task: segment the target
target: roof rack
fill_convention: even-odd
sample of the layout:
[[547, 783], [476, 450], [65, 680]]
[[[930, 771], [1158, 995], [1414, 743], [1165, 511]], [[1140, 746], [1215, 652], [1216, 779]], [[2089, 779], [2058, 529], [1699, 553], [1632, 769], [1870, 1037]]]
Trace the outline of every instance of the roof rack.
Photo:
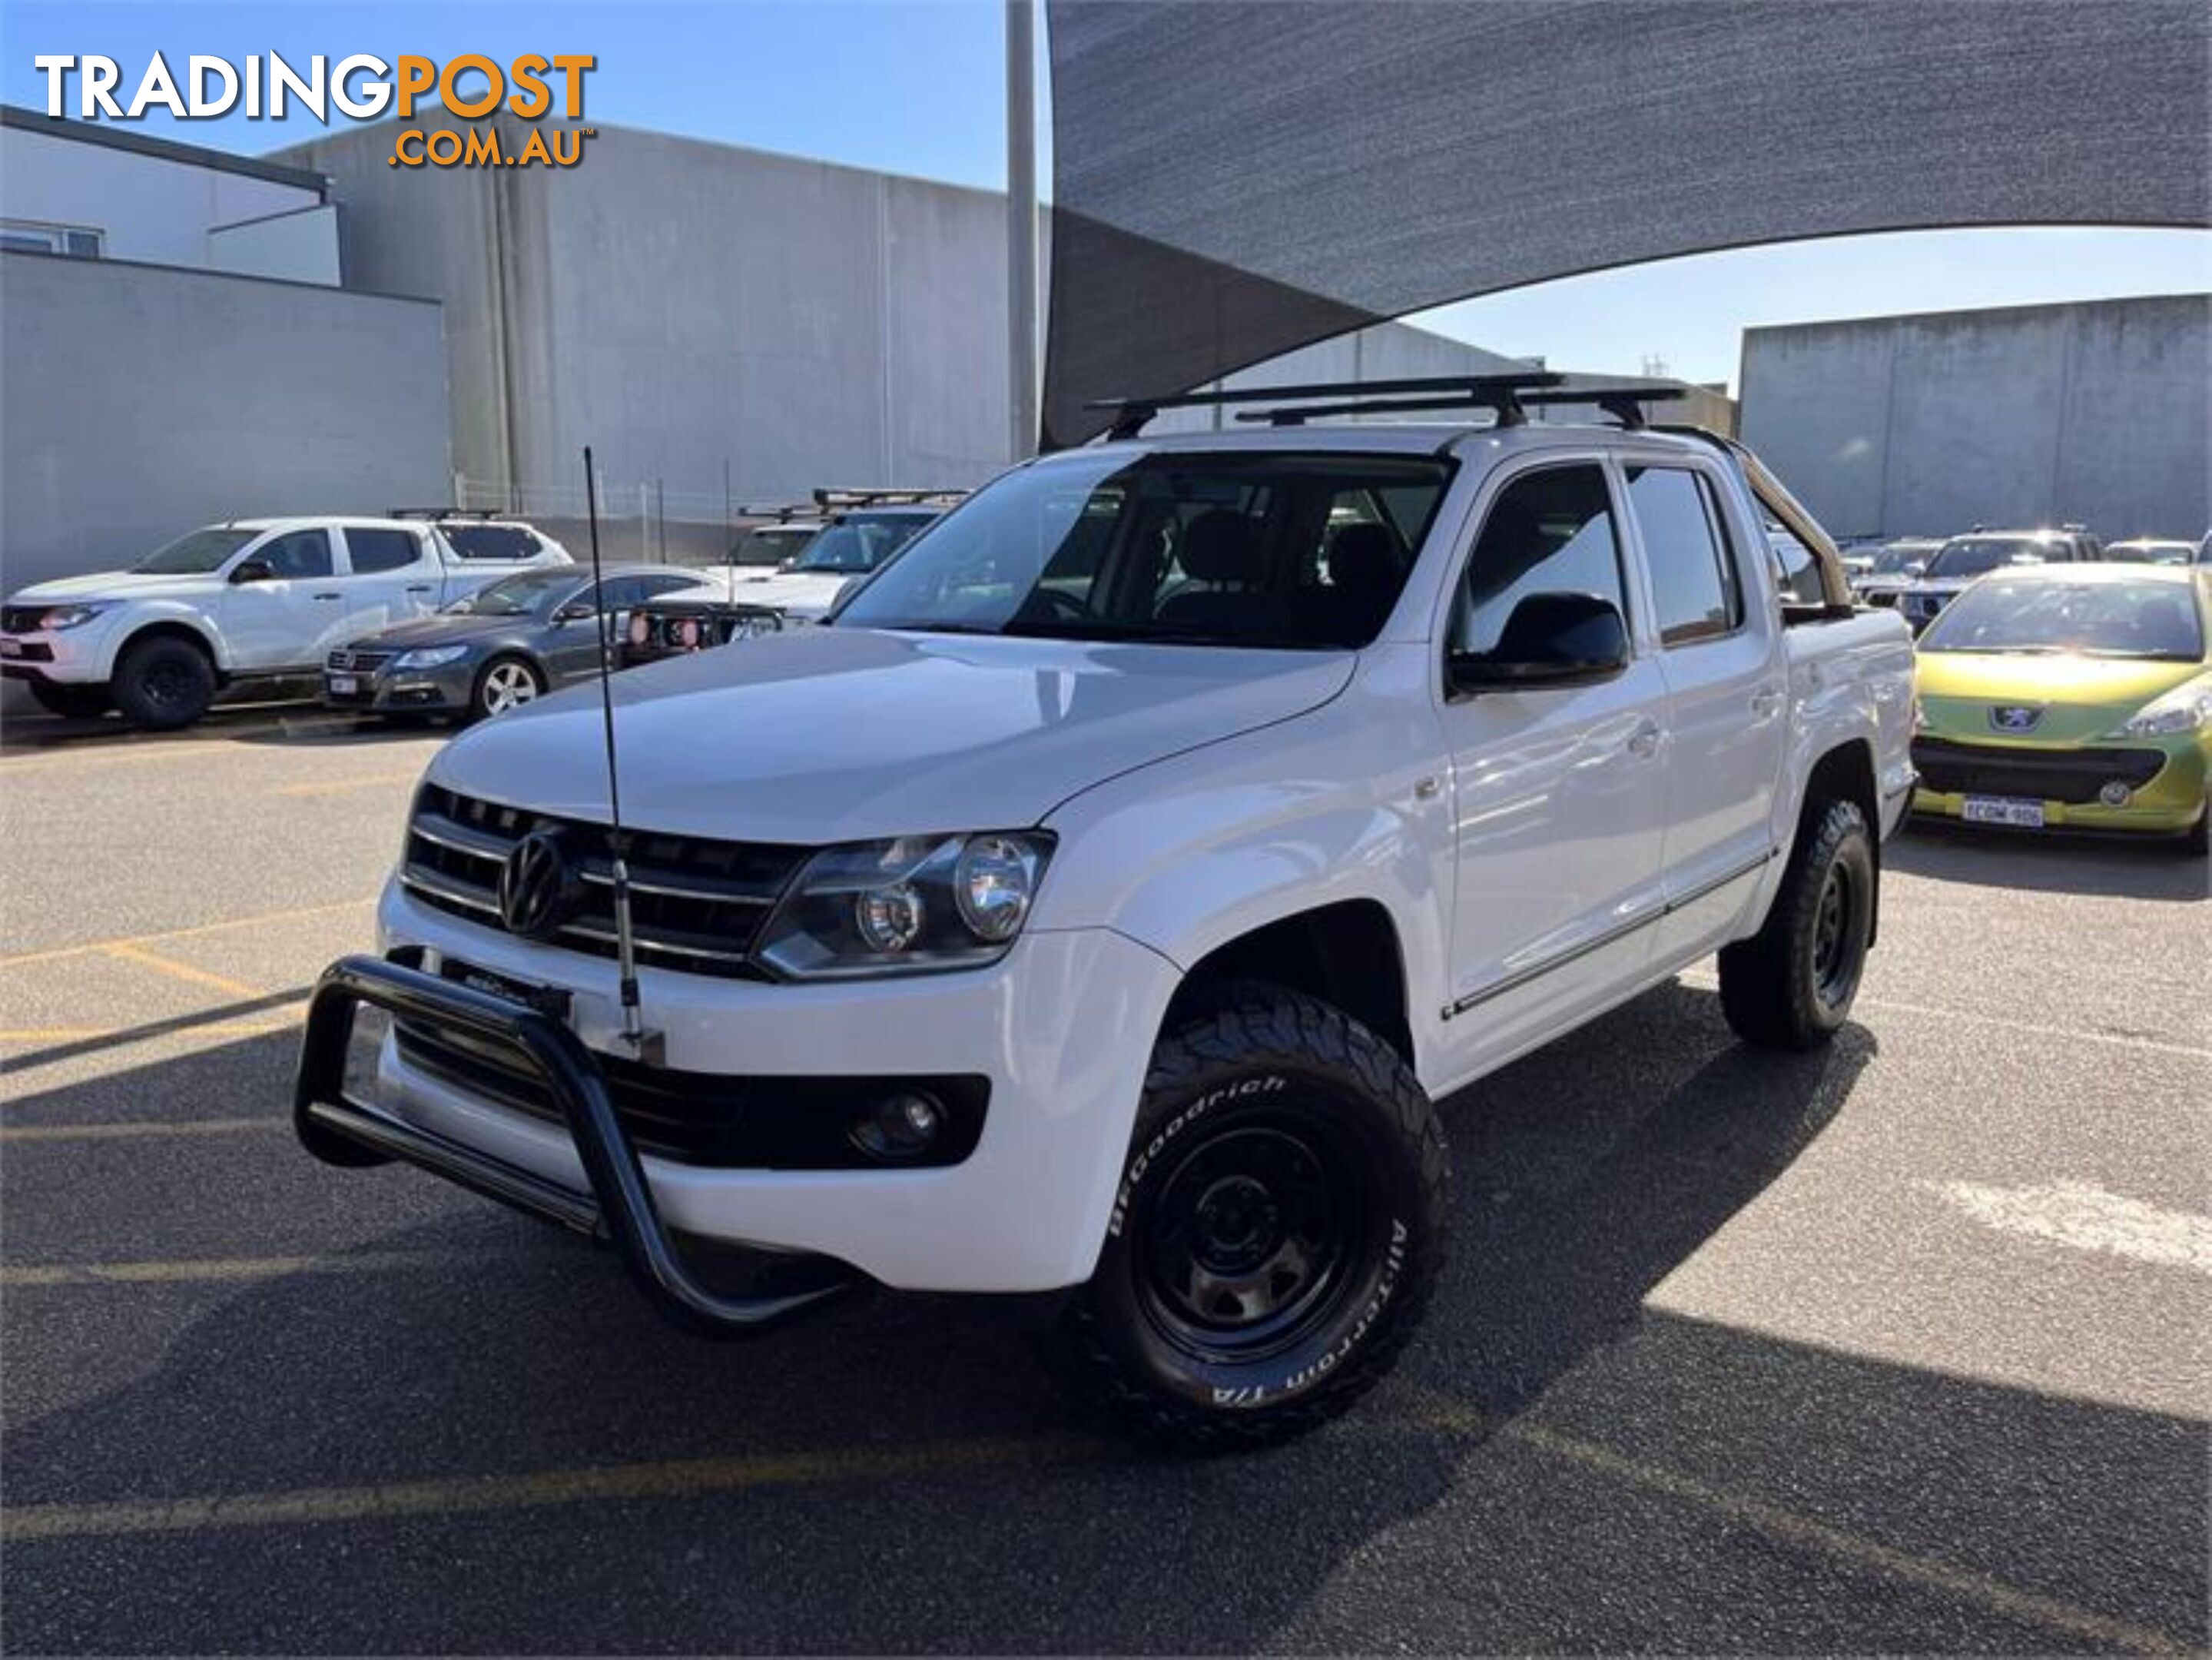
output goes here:
[[1646, 423], [1641, 405], [1644, 402], [1676, 400], [1686, 395], [1681, 387], [1565, 387], [1517, 392], [1503, 398], [1492, 392], [1445, 394], [1427, 398], [1358, 399], [1238, 413], [1237, 420], [1283, 427], [1301, 425], [1308, 419], [1352, 415], [1409, 413], [1474, 407], [1495, 409], [1501, 427], [1524, 423], [1526, 406], [1594, 404], [1615, 418], [1625, 429], [1643, 429]]
[[736, 504], [729, 509], [732, 518], [769, 520], [776, 524], [787, 524], [799, 517], [812, 518], [821, 511], [813, 502], [795, 504], [759, 505]]
[[[1505, 374], [1433, 377], [1220, 389], [1159, 396], [1093, 400], [1084, 407], [1115, 411], [1106, 437], [1115, 441], [1137, 437], [1147, 423], [1164, 410], [1237, 404], [1355, 399], [1362, 403], [1399, 394], [1451, 394], [1450, 405], [1483, 405], [1496, 410], [1501, 424], [1516, 424], [1522, 418], [1518, 394], [1524, 391], [1559, 386], [1567, 377], [1559, 373], [1531, 370]], [[1443, 406], [1432, 401], [1403, 407], [1430, 408]], [[1277, 424], [1296, 424], [1287, 419]]]
[[817, 488], [811, 493], [817, 508], [823, 510], [853, 508], [874, 506], [920, 504], [957, 502], [968, 494], [964, 489], [930, 489]]
[[511, 514], [502, 510], [470, 509], [446, 507], [402, 508], [389, 508], [386, 516], [398, 520], [421, 519], [431, 520], [468, 520], [488, 521], [509, 518]]

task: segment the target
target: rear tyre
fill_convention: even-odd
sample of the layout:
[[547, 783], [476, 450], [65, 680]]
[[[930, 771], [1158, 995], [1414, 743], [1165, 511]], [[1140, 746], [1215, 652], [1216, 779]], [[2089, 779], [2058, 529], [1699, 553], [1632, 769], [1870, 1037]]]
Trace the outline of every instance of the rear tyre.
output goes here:
[[107, 688], [101, 685], [68, 685], [33, 679], [27, 683], [31, 697], [46, 712], [58, 716], [74, 719], [93, 718], [105, 714], [111, 706]]
[[1372, 1032], [1316, 999], [1256, 983], [1226, 988], [1218, 1006], [1168, 1032], [1156, 1049], [1099, 1263], [1048, 1341], [1058, 1371], [1090, 1400], [1141, 1438], [1190, 1451], [1266, 1446], [1298, 1434], [1342, 1412], [1387, 1371], [1419, 1322], [1444, 1259], [1448, 1153], [1429, 1100], [1400, 1056]]
[[110, 689], [115, 705], [131, 724], [150, 731], [177, 730], [199, 721], [212, 702], [216, 689], [216, 669], [204, 649], [174, 635], [158, 635], [129, 644], [119, 659]]
[[478, 674], [472, 688], [469, 712], [471, 719], [483, 719], [504, 714], [535, 700], [545, 689], [544, 678], [533, 665], [519, 656], [504, 656], [494, 659]]
[[1796, 843], [1764, 925], [1754, 937], [1723, 948], [1719, 956], [1723, 1013], [1739, 1037], [1753, 1044], [1802, 1050], [1826, 1043], [1847, 1018], [1863, 974], [1874, 915], [1875, 868], [1872, 835], [1862, 810], [1847, 800], [1808, 803]]

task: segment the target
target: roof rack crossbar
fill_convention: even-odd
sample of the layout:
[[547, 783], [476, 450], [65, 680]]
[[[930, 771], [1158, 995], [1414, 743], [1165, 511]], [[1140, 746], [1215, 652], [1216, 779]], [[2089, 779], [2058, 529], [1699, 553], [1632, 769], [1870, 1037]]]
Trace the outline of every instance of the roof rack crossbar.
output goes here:
[[1632, 430], [1644, 428], [1642, 402], [1679, 399], [1686, 394], [1676, 387], [1565, 387], [1516, 393], [1508, 399], [1489, 393], [1427, 398], [1355, 399], [1337, 403], [1240, 412], [1236, 418], [1241, 422], [1263, 423], [1279, 427], [1297, 426], [1309, 419], [1352, 415], [1411, 413], [1484, 406], [1498, 410], [1500, 426], [1520, 425], [1525, 418], [1524, 406], [1594, 404]]
[[396, 520], [422, 519], [433, 520], [492, 520], [510, 516], [503, 510], [483, 509], [468, 509], [447, 507], [401, 507], [388, 509], [386, 516]]
[[1165, 395], [1091, 400], [1085, 408], [1115, 411], [1107, 435], [1115, 441], [1139, 436], [1146, 424], [1164, 410], [1183, 408], [1355, 398], [1363, 401], [1399, 394], [1455, 394], [1454, 404], [1482, 404], [1498, 410], [1503, 421], [1522, 391], [1559, 386], [1566, 378], [1555, 372], [1530, 370], [1504, 374], [1406, 378], [1395, 380], [1296, 384], [1261, 387], [1226, 388]]
[[957, 489], [866, 488], [818, 487], [812, 491], [814, 503], [818, 509], [842, 508], [888, 504], [912, 504], [960, 500], [968, 492]]

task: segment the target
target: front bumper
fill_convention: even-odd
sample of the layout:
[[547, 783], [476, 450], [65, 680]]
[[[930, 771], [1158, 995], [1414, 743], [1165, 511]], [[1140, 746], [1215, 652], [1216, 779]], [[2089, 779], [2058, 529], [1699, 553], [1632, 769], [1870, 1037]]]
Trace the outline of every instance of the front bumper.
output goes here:
[[[2179, 836], [2193, 829], [2208, 811], [2208, 787], [2212, 785], [2212, 769], [2204, 743], [2192, 737], [2142, 740], [2124, 745], [2089, 746], [1973, 744], [1931, 733], [1925, 736], [1943, 740], [1951, 757], [1966, 757], [1947, 768], [1924, 763], [1923, 779], [1912, 799], [1913, 812], [1926, 816], [1964, 820], [1970, 795], [2034, 801], [2040, 806], [2045, 830], [2165, 836]], [[2096, 799], [2063, 800], [2033, 786], [2037, 773], [2062, 769], [2081, 772], [2081, 781], [2068, 788], [2072, 796], [2089, 794], [2097, 768], [2082, 764], [2088, 756], [2163, 754], [2163, 763], [2118, 806]], [[2025, 787], [2008, 783], [2008, 775], [2031, 781]], [[1954, 777], [1960, 769], [1979, 777]]]
[[368, 713], [454, 712], [469, 708], [477, 663], [465, 658], [455, 663], [426, 670], [400, 670], [386, 666], [372, 671], [341, 673], [325, 667], [322, 674], [322, 702], [329, 708]]
[[97, 685], [111, 678], [113, 654], [108, 648], [109, 619], [99, 617], [77, 629], [0, 635], [0, 678], [23, 681], [38, 680], [60, 685]]
[[[667, 1070], [737, 1079], [975, 1074], [988, 1079], [989, 1106], [977, 1144], [959, 1163], [933, 1168], [762, 1169], [707, 1165], [644, 1154], [638, 1160], [657, 1213], [669, 1230], [699, 1238], [827, 1256], [898, 1289], [1007, 1292], [1054, 1290], [1089, 1278], [1104, 1231], [1154, 1039], [1181, 974], [1165, 958], [1109, 929], [1026, 933], [1000, 963], [983, 970], [889, 980], [811, 984], [735, 982], [645, 967], [639, 972], [647, 1023], [664, 1036]], [[595, 1192], [589, 1159], [572, 1128], [503, 1104], [411, 1063], [389, 1037], [380, 1049], [370, 1107], [388, 1118], [574, 1195]], [[565, 1027], [586, 1057], [624, 1054], [615, 963], [520, 939], [424, 907], [393, 885], [381, 901], [379, 933], [386, 951], [422, 946], [492, 973], [568, 994]]]

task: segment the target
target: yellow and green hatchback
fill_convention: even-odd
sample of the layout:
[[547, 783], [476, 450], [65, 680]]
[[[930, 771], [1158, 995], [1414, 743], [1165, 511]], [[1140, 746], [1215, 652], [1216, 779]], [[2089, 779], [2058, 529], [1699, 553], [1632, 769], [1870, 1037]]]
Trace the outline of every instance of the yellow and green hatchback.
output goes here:
[[1915, 811], [1988, 825], [2174, 836], [2196, 853], [2207, 848], [2208, 777], [2212, 777], [2212, 666], [2208, 666], [2208, 637], [2212, 637], [2212, 570], [2112, 562], [2002, 569], [1977, 581], [1948, 605], [1918, 641], [1913, 759], [1920, 775]]

